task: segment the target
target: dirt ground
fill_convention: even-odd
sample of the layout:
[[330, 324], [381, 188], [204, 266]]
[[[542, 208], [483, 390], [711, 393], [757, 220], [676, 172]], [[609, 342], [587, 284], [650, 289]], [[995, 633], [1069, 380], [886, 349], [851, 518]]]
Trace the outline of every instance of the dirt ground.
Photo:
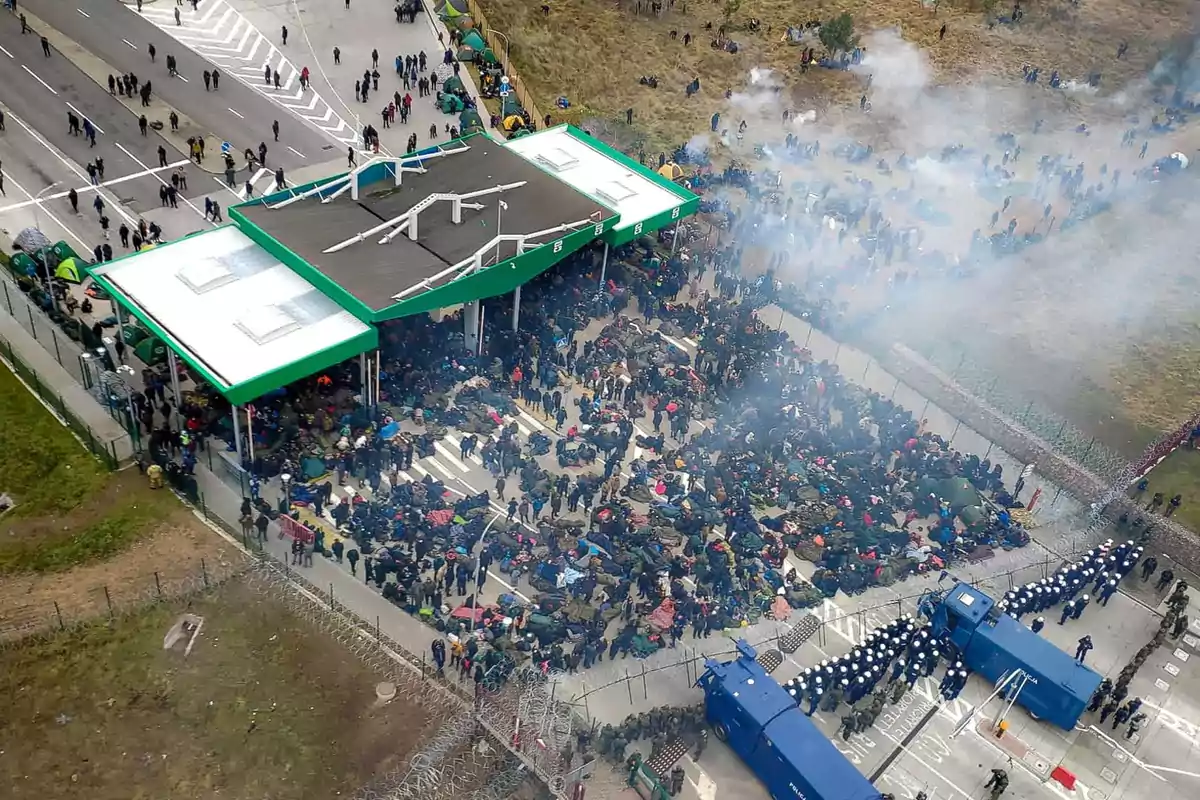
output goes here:
[[0, 639], [18, 636], [31, 630], [40, 630], [108, 614], [111, 608], [116, 611], [165, 597], [188, 593], [219, 582], [243, 569], [247, 557], [194, 517], [192, 513], [176, 503], [174, 508], [145, 535], [126, 549], [108, 558], [58, 572], [9, 574], [0, 583], [0, 608], [4, 609]]
[[[1006, 3], [943, 2], [938, 5], [913, 1], [883, 3], [864, 0], [822, 0], [803, 9], [780, 0], [742, 0], [727, 30], [740, 51], [732, 54], [709, 46], [723, 21], [724, 2], [672, 2], [656, 17], [645, 0], [597, 3], [586, 0], [558, 0], [543, 14], [541, 4], [507, 0], [480, 0], [489, 23], [510, 37], [512, 66], [537, 96], [542, 109], [570, 122], [586, 118], [623, 119], [625, 110], [633, 107], [636, 118], [626, 146], [641, 140], [649, 153], [674, 146], [709, 128], [709, 116], [720, 110], [727, 119], [742, 112], [724, 99], [726, 90], [743, 91], [754, 68], [769, 68], [782, 78], [783, 107], [820, 109], [859, 98], [864, 78], [845, 72], [815, 68], [799, 73], [801, 45], [786, 42], [786, 28], [851, 13], [859, 35], [890, 28], [927, 53], [938, 83], [954, 84], [981, 77], [1019, 81], [1025, 64], [1059, 70], [1065, 79], [1084, 80], [1089, 73], [1100, 71], [1104, 88], [1111, 90], [1147, 73], [1167, 44], [1188, 29], [1191, 8], [1178, 0], [1129, 5], [1118, 0], [1091, 0], [1075, 5], [1065, 0], [1027, 6], [1020, 25], [987, 25], [983, 7], [992, 5], [996, 16], [1011, 12]], [[701, 82], [700, 94], [686, 99], [685, 85], [697, 76]], [[657, 76], [660, 87], [652, 89], [637, 83], [640, 76]], [[571, 101], [571, 112], [552, 111], [560, 95]], [[811, 35], [802, 42], [821, 55], [825, 49]], [[1130, 43], [1124, 59], [1115, 58], [1119, 42]], [[760, 21], [757, 31], [748, 30], [752, 18]], [[684, 33], [692, 33], [691, 45], [683, 45]], [[945, 39], [938, 39], [942, 25], [948, 26]]]
[[[338, 643], [313, 630], [282, 607], [236, 582], [187, 606], [176, 603], [155, 604], [136, 615], [0, 649], [0, 691], [8, 704], [0, 720], [0, 782], [11, 800], [39, 799], [136, 800], [165, 797], [296, 800], [344, 795], [383, 771], [399, 767], [434, 720], [400, 698], [384, 706], [377, 705], [374, 677]], [[163, 649], [163, 636], [184, 610], [203, 616], [203, 625], [190, 655]]]

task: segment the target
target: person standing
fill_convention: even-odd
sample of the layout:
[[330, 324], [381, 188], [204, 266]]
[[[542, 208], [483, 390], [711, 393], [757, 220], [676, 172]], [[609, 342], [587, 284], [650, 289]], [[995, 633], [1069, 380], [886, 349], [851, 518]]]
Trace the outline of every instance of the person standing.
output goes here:
[[1091, 651], [1094, 646], [1089, 635], [1085, 635], [1079, 640], [1075, 656], [1078, 663], [1083, 664], [1085, 660], [1087, 653]]

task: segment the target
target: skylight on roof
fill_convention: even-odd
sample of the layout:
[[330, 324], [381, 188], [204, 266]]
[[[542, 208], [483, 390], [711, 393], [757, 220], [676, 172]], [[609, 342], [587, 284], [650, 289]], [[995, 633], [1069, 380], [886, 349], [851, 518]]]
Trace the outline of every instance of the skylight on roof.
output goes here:
[[184, 267], [176, 273], [178, 278], [196, 294], [203, 294], [226, 285], [238, 279], [227, 267], [213, 260], [201, 260]]
[[636, 196], [637, 192], [619, 181], [605, 181], [597, 186], [596, 193], [601, 199], [606, 201], [611, 204], [619, 204]]
[[264, 345], [296, 331], [302, 327], [299, 321], [293, 316], [278, 306], [274, 305], [267, 305], [239, 318], [235, 323], [236, 327], [248, 336], [258, 345]]
[[556, 172], [564, 171], [579, 164], [579, 159], [562, 148], [548, 148], [547, 150], [536, 155], [536, 160], [544, 165], [549, 167]]

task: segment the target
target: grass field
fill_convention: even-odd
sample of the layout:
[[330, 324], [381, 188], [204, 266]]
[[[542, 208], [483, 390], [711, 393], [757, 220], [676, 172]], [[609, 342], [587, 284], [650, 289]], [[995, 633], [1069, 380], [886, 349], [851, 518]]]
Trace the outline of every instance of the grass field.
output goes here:
[[1200, 451], [1188, 448], [1179, 448], [1155, 468], [1149, 475], [1149, 487], [1143, 499], [1143, 505], [1148, 504], [1154, 493], [1162, 492], [1167, 501], [1176, 494], [1182, 494], [1182, 503], [1178, 511], [1173, 515], [1173, 519], [1194, 531], [1200, 531]]
[[[375, 678], [335, 641], [312, 629], [273, 601], [236, 582], [187, 606], [174, 602], [150, 606], [135, 615], [0, 649], [0, 692], [7, 704], [0, 721], [0, 783], [9, 799], [149, 800], [153, 798], [305, 800], [348, 793], [381, 771], [404, 764], [407, 755], [431, 722], [423, 711], [399, 698], [385, 706], [376, 705]], [[205, 618], [191, 655], [163, 650], [163, 637], [183, 609]]]
[[59, 571], [113, 556], [133, 545], [183, 508], [168, 491], [150, 491], [144, 478], [135, 473], [112, 474], [84, 449], [69, 431], [6, 368], [0, 372], [0, 471], [0, 491], [8, 493], [17, 504], [0, 519], [0, 574]]
[[[539, 4], [512, 0], [479, 0], [490, 24], [510, 38], [513, 67], [537, 97], [542, 109], [569, 120], [617, 120], [630, 107], [636, 112], [632, 131], [611, 124], [609, 136], [630, 147], [643, 143], [649, 153], [676, 145], [707, 129], [711, 113], [721, 110], [727, 119], [746, 110], [731, 108], [724, 92], [744, 90], [753, 68], [772, 68], [785, 84], [779, 103], [766, 111], [776, 119], [781, 108], [820, 109], [859, 98], [863, 79], [848, 73], [813, 68], [803, 75], [799, 72], [800, 46], [784, 42], [785, 28], [851, 13], [860, 36], [883, 29], [898, 30], [905, 40], [924, 50], [938, 83], [957, 83], [975, 77], [1019, 82], [1024, 63], [1062, 71], [1064, 78], [1083, 79], [1091, 71], [1102, 71], [1104, 86], [1111, 90], [1147, 73], [1169, 42], [1186, 31], [1192, 18], [1180, 0], [1160, 0], [1130, 6], [1117, 0], [1090, 0], [1077, 6], [1065, 0], [1027, 6], [1022, 24], [986, 26], [985, 6], [1003, 15], [1011, 11], [1006, 3], [962, 1], [923, 4], [914, 0], [882, 3], [869, 0], [822, 0], [804, 8], [778, 0], [740, 0], [728, 26], [730, 38], [740, 46], [736, 55], [711, 48], [710, 43], [724, 19], [725, 2], [671, 2], [661, 16], [650, 14], [648, 1], [594, 3], [590, 0], [551, 0], [547, 15]], [[700, 94], [685, 99], [684, 86], [697, 76], [702, 81]], [[553, 111], [558, 96], [568, 97], [574, 109], [566, 115]], [[658, 90], [639, 85], [639, 76], [658, 76]], [[1120, 62], [1114, 58], [1120, 41], [1129, 42], [1129, 52]], [[812, 37], [803, 43], [821, 54], [824, 48]], [[757, 31], [746, 30], [754, 18], [761, 21]], [[685, 32], [694, 36], [689, 47], [682, 43]], [[948, 26], [945, 39], [938, 39], [942, 24]]]

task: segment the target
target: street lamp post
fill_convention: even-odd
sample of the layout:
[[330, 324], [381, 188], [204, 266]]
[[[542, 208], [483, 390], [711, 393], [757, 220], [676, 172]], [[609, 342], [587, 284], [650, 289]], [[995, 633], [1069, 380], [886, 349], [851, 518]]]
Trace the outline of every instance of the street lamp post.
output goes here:
[[[45, 254], [47, 248], [44, 246], [39, 249], [38, 254], [41, 258], [45, 274], [46, 286], [50, 296], [53, 308], [57, 311], [58, 307], [57, 298], [54, 291], [53, 280]], [[55, 181], [38, 192], [34, 197], [33, 208], [35, 227], [41, 232], [39, 212], [42, 196], [49, 191], [61, 185], [62, 181]]]
[[488, 32], [502, 38], [505, 44], [505, 56], [503, 66], [505, 72], [507, 72], [510, 65], [509, 62], [511, 44], [509, 36], [503, 32], [493, 28], [488, 28]]
[[290, 515], [290, 488], [292, 477], [289, 473], [282, 473], [280, 476], [283, 492], [283, 497], [281, 501], [280, 514], [285, 516]]
[[[477, 610], [479, 606], [479, 577], [481, 570], [479, 557], [476, 560], [476, 568], [473, 576], [474, 586], [474, 591], [473, 595], [474, 599], [470, 623], [470, 630], [474, 632], [476, 624]], [[501, 516], [497, 513], [485, 528], [481, 535], [480, 544], [480, 558], [482, 556], [487, 547], [486, 535], [494, 524]]]

